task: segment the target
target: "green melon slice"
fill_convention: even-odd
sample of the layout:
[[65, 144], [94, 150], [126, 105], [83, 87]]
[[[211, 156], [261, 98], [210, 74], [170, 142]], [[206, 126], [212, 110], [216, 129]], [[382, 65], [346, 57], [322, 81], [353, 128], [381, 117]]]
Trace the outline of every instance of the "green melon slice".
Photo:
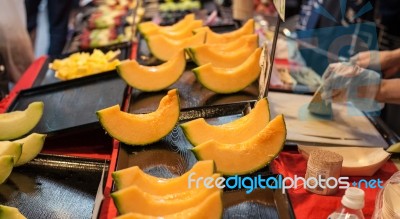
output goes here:
[[394, 144], [390, 146], [387, 150], [387, 152], [394, 153], [400, 153], [400, 142], [395, 144]]
[[37, 125], [41, 118], [43, 113], [44, 106], [43, 102], [34, 102], [29, 105], [24, 111], [17, 111], [1, 114], [0, 115], [0, 140], [9, 140], [18, 138], [26, 134], [30, 131]]
[[22, 153], [22, 145], [21, 143], [6, 141], [1, 141], [0, 144], [0, 156], [6, 155], [10, 155], [14, 157], [14, 163], [16, 163], [19, 159]]
[[0, 206], [0, 219], [26, 219], [26, 217], [22, 215], [18, 209], [17, 208], [1, 205]]
[[30, 161], [36, 157], [39, 154], [43, 147], [46, 136], [46, 135], [43, 134], [33, 133], [28, 136], [22, 139], [17, 140], [13, 141], [17, 143], [23, 144], [22, 149], [22, 153], [19, 159], [15, 165], [15, 166], [19, 166], [24, 164]]
[[4, 156], [0, 156], [0, 184], [1, 184], [8, 178], [12, 171], [14, 164], [14, 157], [10, 155], [2, 155]]

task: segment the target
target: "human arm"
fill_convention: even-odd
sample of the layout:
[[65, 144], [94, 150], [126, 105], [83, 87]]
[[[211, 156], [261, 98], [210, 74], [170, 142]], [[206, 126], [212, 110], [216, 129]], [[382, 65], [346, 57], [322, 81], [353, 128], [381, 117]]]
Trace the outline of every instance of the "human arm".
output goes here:
[[391, 103], [396, 104], [400, 104], [400, 79], [385, 79], [381, 81], [381, 83], [379, 89], [375, 98], [378, 102]]
[[384, 74], [384, 78], [390, 78], [396, 73], [400, 71], [400, 49], [389, 51], [369, 51], [361, 52], [351, 58], [351, 62], [363, 68], [371, 69], [376, 71], [380, 71]]

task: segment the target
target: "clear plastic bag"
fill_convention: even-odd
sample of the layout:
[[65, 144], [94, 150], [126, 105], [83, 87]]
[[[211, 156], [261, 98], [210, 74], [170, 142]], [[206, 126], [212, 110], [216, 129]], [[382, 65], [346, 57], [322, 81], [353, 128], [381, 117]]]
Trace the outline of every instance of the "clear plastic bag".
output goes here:
[[372, 217], [374, 219], [384, 219], [388, 218], [395, 219], [400, 219], [400, 171], [398, 171], [385, 183], [383, 188], [378, 192], [375, 203], [375, 208]]

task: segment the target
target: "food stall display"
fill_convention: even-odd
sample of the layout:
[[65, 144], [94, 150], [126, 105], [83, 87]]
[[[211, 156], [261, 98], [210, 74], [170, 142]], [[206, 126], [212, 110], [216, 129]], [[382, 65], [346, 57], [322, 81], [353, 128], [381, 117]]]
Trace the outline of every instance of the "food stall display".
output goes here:
[[[266, 57], [265, 30], [260, 31], [260, 19], [255, 17], [234, 25], [209, 22], [217, 14], [209, 11], [198, 1], [151, 1], [108, 0], [92, 2], [85, 10], [87, 15], [68, 46], [68, 52], [59, 57], [46, 57], [37, 61], [9, 96], [0, 103], [0, 218], [58, 218], [199, 218], [305, 218], [303, 211], [321, 207], [323, 214], [314, 213], [324, 218], [334, 211], [345, 190], [334, 190], [334, 196], [323, 196], [309, 192], [307, 183], [290, 187], [287, 178], [306, 177], [307, 162], [314, 150], [325, 150], [335, 154], [343, 161], [339, 175], [366, 191], [364, 214], [371, 217], [375, 194], [384, 195], [385, 215], [395, 215], [397, 211], [392, 203], [395, 198], [388, 192], [397, 192], [398, 188], [390, 185], [381, 190], [363, 186], [363, 180], [387, 180], [397, 171], [390, 153], [399, 149], [397, 144], [386, 150], [397, 137], [377, 118], [368, 116], [352, 106], [333, 103], [332, 115], [326, 116], [315, 115], [307, 110], [311, 100], [310, 90], [302, 94], [295, 93], [291, 83], [290, 71], [304, 71], [296, 79], [310, 87], [319, 85], [320, 81], [299, 62], [290, 60], [291, 55], [284, 55], [285, 45], [278, 40], [278, 59], [272, 60], [277, 66], [274, 71], [268, 97], [260, 97], [258, 80], [263, 72], [261, 64]], [[154, 19], [142, 20], [155, 4], [158, 14]], [[319, 206], [325, 199], [329, 205]]]

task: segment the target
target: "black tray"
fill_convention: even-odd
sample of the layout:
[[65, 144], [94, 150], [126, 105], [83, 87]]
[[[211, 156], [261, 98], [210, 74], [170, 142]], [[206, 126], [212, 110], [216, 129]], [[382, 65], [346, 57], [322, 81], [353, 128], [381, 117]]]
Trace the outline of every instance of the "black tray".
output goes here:
[[[35, 219], [84, 218], [91, 218], [97, 193], [101, 180], [104, 168], [107, 175], [109, 164], [103, 160], [97, 160], [63, 156], [41, 154], [36, 158], [27, 164], [13, 169], [12, 173], [6, 182], [0, 186], [0, 204], [10, 206], [17, 207], [25, 217]], [[103, 189], [105, 185], [101, 185]]]
[[[109, 73], [114, 75], [115, 71], [108, 71], [96, 74], [83, 77], [69, 80], [65, 81], [59, 79], [55, 77], [55, 71], [49, 67], [50, 63], [51, 63], [56, 59], [63, 59], [75, 53], [82, 52], [86, 52], [91, 53], [94, 51], [92, 50], [84, 50], [80, 51], [77, 51], [60, 55], [61, 56], [50, 57], [49, 56], [43, 64], [32, 86], [33, 87], [41, 86], [44, 85], [48, 84], [61, 83], [74, 80], [96, 80], [97, 77], [103, 77], [98, 75], [103, 74], [107, 74]], [[130, 50], [129, 55], [125, 53], [129, 51], [123, 50], [126, 52], [122, 52], [116, 57], [120, 60], [124, 60], [130, 57]], [[110, 50], [115, 51], [119, 49], [117, 48], [114, 49], [104, 50], [105, 53]]]
[[[194, 155], [191, 151], [192, 146], [185, 137], [180, 127], [176, 126], [170, 134], [158, 142], [144, 147], [138, 147], [121, 144], [117, 160], [116, 171], [133, 166], [138, 166], [147, 173], [159, 177], [169, 178], [181, 175], [189, 170], [197, 161]], [[225, 209], [224, 212], [224, 218], [264, 218], [268, 215], [272, 218], [294, 218], [294, 214], [290, 202], [289, 197], [280, 190], [271, 190], [267, 189], [255, 191], [249, 195], [245, 195], [245, 192], [240, 190], [226, 190], [223, 197]], [[201, 107], [182, 110], [179, 120], [182, 122], [202, 117], [207, 119], [210, 124], [222, 124], [241, 117], [246, 113], [248, 108], [254, 105], [254, 101], [247, 101], [238, 103]], [[266, 167], [248, 176], [253, 176], [260, 175], [264, 177], [276, 177], [276, 175], [272, 175], [269, 167]]]
[[44, 101], [44, 110], [43, 115], [39, 123], [33, 130], [34, 132], [52, 134], [69, 131], [84, 130], [100, 127], [96, 113], [98, 110], [118, 104], [122, 104], [124, 97], [126, 86], [124, 82], [115, 71], [112, 73], [100, 74], [90, 78], [84, 78], [53, 84], [46, 85], [21, 91], [8, 109], [8, 112], [18, 110], [25, 110], [28, 105], [35, 101]]
[[63, 53], [71, 53], [79, 51], [87, 52], [91, 52], [95, 49], [98, 49], [104, 52], [107, 52], [111, 50], [115, 50], [114, 51], [119, 49], [121, 51], [120, 58], [121, 56], [122, 60], [131, 58], [132, 46], [132, 42], [128, 41], [117, 43], [112, 44], [104, 46], [94, 47], [88, 48], [84, 48], [80, 46], [80, 40], [81, 32], [78, 31], [73, 33], [71, 38], [67, 43]]

